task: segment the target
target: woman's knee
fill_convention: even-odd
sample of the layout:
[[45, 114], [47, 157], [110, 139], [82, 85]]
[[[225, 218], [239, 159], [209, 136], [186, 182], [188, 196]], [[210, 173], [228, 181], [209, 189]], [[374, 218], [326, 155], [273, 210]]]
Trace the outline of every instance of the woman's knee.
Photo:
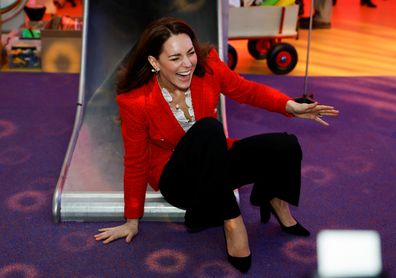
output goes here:
[[197, 130], [205, 130], [203, 131], [207, 134], [213, 133], [212, 132], [217, 134], [220, 133], [224, 133], [224, 130], [223, 125], [218, 119], [211, 117], [207, 117], [199, 120], [194, 124], [194, 129]]

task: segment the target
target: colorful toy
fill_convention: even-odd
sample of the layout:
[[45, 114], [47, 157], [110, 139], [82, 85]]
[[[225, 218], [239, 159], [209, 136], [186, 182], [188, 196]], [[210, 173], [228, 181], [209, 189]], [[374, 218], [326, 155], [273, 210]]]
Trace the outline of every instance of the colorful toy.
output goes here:
[[38, 53], [37, 48], [33, 46], [13, 46], [10, 52], [10, 56], [9, 63], [10, 68], [39, 68], [40, 66], [40, 59]]

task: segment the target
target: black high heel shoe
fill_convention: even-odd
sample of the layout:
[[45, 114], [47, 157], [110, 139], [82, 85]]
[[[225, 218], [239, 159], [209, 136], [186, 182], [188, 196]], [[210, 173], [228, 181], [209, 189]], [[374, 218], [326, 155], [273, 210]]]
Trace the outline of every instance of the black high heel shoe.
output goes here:
[[241, 272], [244, 273], [245, 273], [250, 269], [251, 265], [251, 253], [249, 256], [245, 257], [234, 257], [228, 254], [228, 251], [227, 253], [227, 258], [230, 264]]
[[226, 235], [224, 230], [224, 236], [226, 249], [227, 259], [230, 264], [235, 268], [239, 270], [240, 272], [245, 273], [250, 269], [251, 265], [251, 259], [252, 255], [251, 254], [245, 257], [236, 257], [232, 256], [228, 253]]
[[300, 224], [297, 222], [295, 225], [287, 227], [280, 221], [279, 217], [271, 206], [270, 205], [270, 210], [273, 215], [274, 215], [278, 222], [281, 227], [282, 231], [286, 232], [287, 233], [299, 236], [307, 237], [310, 236], [310, 232]]
[[360, 3], [361, 6], [366, 6], [371, 8], [375, 8], [378, 6], [375, 4], [370, 0], [361, 0]]
[[310, 234], [310, 232], [297, 222], [298, 223], [292, 226], [288, 227], [287, 227], [281, 222], [278, 216], [272, 207], [269, 202], [260, 206], [260, 217], [261, 223], [268, 223], [270, 219], [271, 215], [271, 213], [275, 216], [282, 230], [287, 233], [299, 236], [303, 236], [308, 237]]

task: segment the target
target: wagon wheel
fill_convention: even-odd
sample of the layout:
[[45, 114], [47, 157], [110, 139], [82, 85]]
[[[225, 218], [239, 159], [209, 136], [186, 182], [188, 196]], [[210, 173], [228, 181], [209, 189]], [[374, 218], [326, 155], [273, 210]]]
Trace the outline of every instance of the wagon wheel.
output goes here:
[[273, 39], [260, 39], [256, 40], [248, 40], [248, 51], [252, 57], [259, 60], [267, 58], [267, 54], [270, 48], [275, 44], [275, 40]]
[[298, 59], [298, 55], [296, 49], [291, 45], [287, 43], [280, 43], [273, 46], [269, 51], [267, 57], [267, 64], [269, 68], [273, 73], [278, 74], [286, 74], [293, 70], [297, 63]]
[[234, 70], [237, 64], [238, 57], [236, 49], [232, 46], [233, 45], [228, 44], [228, 57], [227, 63], [229, 68], [233, 70]]

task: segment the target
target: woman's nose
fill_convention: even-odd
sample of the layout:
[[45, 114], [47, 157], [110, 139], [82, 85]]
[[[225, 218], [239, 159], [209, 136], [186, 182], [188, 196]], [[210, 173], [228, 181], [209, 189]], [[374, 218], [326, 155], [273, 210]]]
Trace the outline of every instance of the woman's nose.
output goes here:
[[192, 63], [189, 57], [187, 56], [185, 56], [182, 62], [183, 66], [189, 67], [193, 64]]

